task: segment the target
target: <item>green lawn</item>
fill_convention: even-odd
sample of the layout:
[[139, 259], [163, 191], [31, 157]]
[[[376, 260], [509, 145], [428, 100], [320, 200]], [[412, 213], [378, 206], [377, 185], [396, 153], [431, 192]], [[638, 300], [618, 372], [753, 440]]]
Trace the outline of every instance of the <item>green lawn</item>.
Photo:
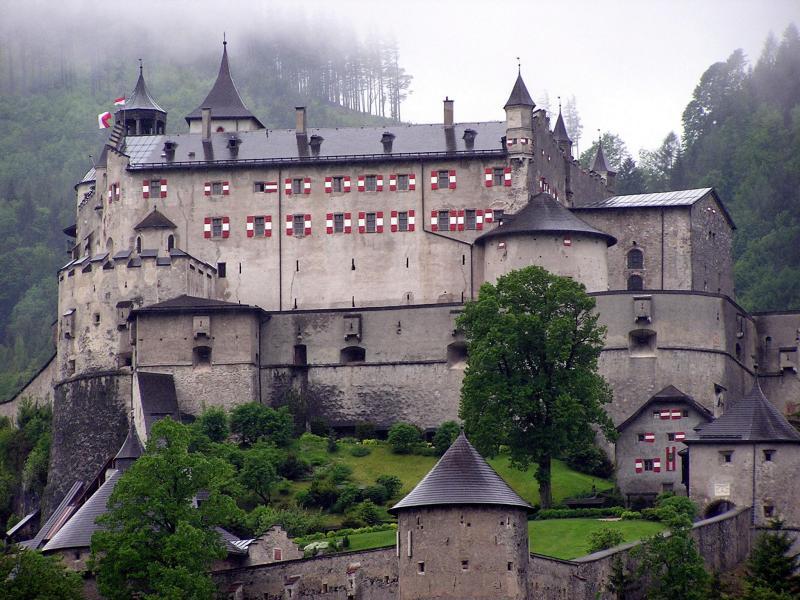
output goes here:
[[[663, 525], [659, 522], [630, 520], [622, 521], [602, 521], [595, 519], [555, 519], [540, 521], [530, 521], [528, 525], [531, 552], [563, 559], [573, 559], [588, 554], [589, 534], [604, 527], [623, 531], [626, 543], [650, 536], [664, 529]], [[350, 546], [348, 550], [352, 551], [391, 546], [395, 544], [395, 529], [387, 531], [350, 535]]]

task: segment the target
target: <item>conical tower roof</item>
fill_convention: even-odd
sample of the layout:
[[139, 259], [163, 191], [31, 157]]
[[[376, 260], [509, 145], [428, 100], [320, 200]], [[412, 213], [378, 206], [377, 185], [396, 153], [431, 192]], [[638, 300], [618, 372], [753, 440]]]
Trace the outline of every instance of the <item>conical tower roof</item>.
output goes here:
[[578, 217], [549, 194], [544, 191], [530, 197], [528, 204], [517, 213], [505, 216], [501, 225], [477, 238], [475, 243], [481, 243], [488, 239], [500, 236], [519, 234], [552, 233], [580, 234], [604, 239], [609, 247], [617, 242], [615, 237], [593, 227]]
[[515, 106], [528, 106], [532, 108], [536, 106], [530, 95], [520, 73], [518, 73], [518, 76], [508, 100], [503, 108], [507, 108]]
[[462, 432], [447, 451], [433, 468], [407, 496], [390, 509], [392, 513], [409, 508], [444, 505], [490, 505], [511, 506], [526, 509], [531, 509], [530, 505], [516, 494], [480, 455], [469, 442]]
[[696, 436], [686, 441], [711, 443], [718, 442], [785, 442], [800, 443], [800, 434], [765, 396], [757, 381], [748, 393], [742, 398], [731, 405], [720, 417], [703, 427]]
[[143, 447], [140, 440], [132, 419], [129, 422], [129, 429], [126, 437], [120, 449], [113, 459], [113, 466], [117, 469], [124, 469], [141, 456], [143, 452]]
[[557, 119], [553, 132], [554, 139], [558, 142], [566, 141], [571, 143], [571, 140], [566, 129], [561, 110], [559, 108], [559, 113]]
[[231, 76], [227, 51], [227, 42], [223, 41], [223, 53], [217, 78], [211, 90], [201, 104], [186, 117], [187, 122], [202, 119], [201, 108], [211, 108], [211, 117], [219, 119], [254, 119], [262, 127], [264, 126], [245, 105]]
[[138, 79], [134, 89], [124, 103], [117, 112], [129, 110], [153, 110], [167, 114], [165, 110], [159, 106], [150, 93], [145, 81], [143, 74], [143, 68], [140, 64], [140, 70]]
[[602, 146], [602, 142], [599, 142], [595, 156], [591, 165], [590, 170], [599, 173], [603, 173], [614, 172], [607, 164], [603, 151]]

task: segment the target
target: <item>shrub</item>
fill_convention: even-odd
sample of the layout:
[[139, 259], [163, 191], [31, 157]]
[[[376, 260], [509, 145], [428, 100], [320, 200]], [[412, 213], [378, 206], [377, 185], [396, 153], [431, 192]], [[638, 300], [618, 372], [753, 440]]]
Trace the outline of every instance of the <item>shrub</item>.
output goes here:
[[246, 526], [257, 536], [262, 534], [274, 525], [279, 525], [287, 532], [290, 537], [296, 537], [318, 531], [324, 527], [324, 519], [321, 513], [306, 511], [295, 508], [276, 509], [271, 506], [258, 506], [246, 518]]
[[238, 436], [241, 444], [245, 446], [249, 446], [264, 438], [278, 446], [286, 446], [291, 441], [293, 433], [293, 423], [291, 415], [286, 407], [282, 407], [276, 410], [267, 406], [254, 402], [238, 406], [232, 411], [230, 419], [230, 430]]
[[348, 480], [352, 474], [352, 468], [345, 464], [335, 463], [327, 467], [321, 474], [321, 476], [328, 478], [335, 484], [340, 484]]
[[381, 475], [376, 479], [376, 483], [383, 486], [386, 490], [388, 495], [387, 498], [393, 498], [398, 495], [398, 494], [402, 488], [402, 482], [399, 477], [392, 475]]
[[638, 520], [642, 518], [641, 512], [633, 511], [625, 511], [620, 515], [623, 520]]
[[604, 451], [600, 448], [594, 445], [584, 445], [570, 449], [563, 457], [568, 466], [572, 469], [576, 471], [597, 477], [608, 478], [612, 476], [614, 472], [614, 466]]
[[407, 454], [411, 453], [415, 445], [420, 441], [421, 433], [417, 427], [409, 423], [400, 422], [395, 424], [389, 429], [388, 440], [393, 452], [397, 454]]
[[350, 448], [350, 454], [355, 457], [363, 457], [372, 453], [371, 448], [362, 445], [358, 445]]
[[381, 511], [371, 500], [366, 500], [352, 507], [347, 512], [343, 524], [349, 527], [361, 527], [365, 525], [375, 525], [381, 522], [382, 518]]
[[365, 446], [377, 446], [380, 444], [380, 440], [376, 439], [365, 439], [360, 443]]
[[378, 484], [374, 485], [368, 486], [363, 490], [363, 495], [365, 499], [369, 500], [378, 505], [384, 504], [389, 497], [387, 489], [383, 485]]
[[416, 455], [423, 456], [439, 456], [435, 448], [431, 445], [424, 442], [419, 442], [414, 444], [411, 452]]
[[337, 502], [339, 494], [339, 490], [333, 482], [326, 478], [315, 478], [312, 482], [310, 487], [304, 493], [299, 491], [296, 497], [297, 502], [306, 508], [317, 507], [325, 509], [329, 509]]
[[311, 467], [307, 460], [299, 457], [294, 452], [288, 452], [285, 456], [277, 465], [278, 473], [283, 477], [290, 480], [297, 480], [302, 478], [311, 473]]
[[539, 510], [536, 516], [537, 520], [573, 518], [596, 517], [620, 517], [625, 510], [623, 507], [611, 507], [607, 508], [588, 508], [570, 509], [566, 508], [558, 509], [545, 509]]
[[624, 542], [624, 536], [621, 531], [607, 527], [603, 528], [591, 533], [589, 537], [589, 553], [592, 553], [611, 548]]
[[360, 441], [356, 438], [351, 436], [346, 436], [339, 438], [338, 442], [345, 444], [358, 444], [359, 442]]
[[655, 507], [650, 509], [646, 509], [642, 511], [642, 517], [648, 520], [659, 521], [669, 524], [673, 522], [677, 519], [687, 519], [691, 522], [696, 516], [698, 512], [697, 505], [687, 497], [668, 494], [662, 494], [657, 498]]
[[362, 492], [358, 487], [352, 484], [347, 484], [340, 489], [338, 497], [331, 509], [332, 512], [339, 513], [343, 513], [353, 505], [362, 500]]
[[355, 436], [358, 440], [362, 440], [374, 437], [376, 429], [375, 423], [369, 422], [361, 422], [356, 424], [355, 429]]
[[328, 453], [334, 453], [338, 451], [338, 444], [334, 433], [331, 431], [327, 438], [327, 449]]
[[443, 455], [459, 434], [461, 429], [460, 425], [454, 421], [446, 421], [440, 425], [435, 434], [433, 440], [433, 444], [437, 455]]
[[213, 442], [220, 443], [225, 441], [230, 433], [227, 413], [222, 408], [216, 407], [212, 407], [205, 410], [200, 416], [195, 424], [199, 432], [205, 435]]

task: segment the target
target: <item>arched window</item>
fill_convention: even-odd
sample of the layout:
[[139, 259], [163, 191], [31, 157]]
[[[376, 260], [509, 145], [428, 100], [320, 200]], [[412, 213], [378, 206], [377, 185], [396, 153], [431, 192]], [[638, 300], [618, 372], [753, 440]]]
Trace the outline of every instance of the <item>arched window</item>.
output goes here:
[[114, 246], [113, 243], [113, 239], [109, 237], [107, 240], [106, 245], [106, 250], [109, 254], [113, 254], [113, 250]]
[[137, 236], [136, 241], [136, 251], [137, 253], [141, 253], [142, 247], [142, 241], [140, 236]]
[[340, 363], [344, 364], [357, 363], [365, 362], [365, 348], [354, 346], [349, 346], [340, 350]]
[[637, 248], [633, 248], [628, 252], [627, 257], [627, 268], [632, 269], [643, 269], [643, 252]]
[[627, 289], [633, 291], [640, 291], [644, 289], [642, 276], [636, 275], [631, 275], [627, 281]]
[[169, 235], [168, 237], [167, 244], [168, 248], [167, 249], [168, 251], [173, 249], [175, 246], [175, 240], [174, 235]]

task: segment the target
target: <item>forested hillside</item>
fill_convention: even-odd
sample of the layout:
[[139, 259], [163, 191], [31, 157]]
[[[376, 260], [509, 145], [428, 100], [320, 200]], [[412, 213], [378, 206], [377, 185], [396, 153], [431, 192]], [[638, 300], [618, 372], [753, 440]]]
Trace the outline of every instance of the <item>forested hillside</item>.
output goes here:
[[[0, 27], [0, 305], [0, 401], [11, 396], [53, 353], [50, 325], [56, 318], [56, 270], [67, 261], [66, 242], [62, 229], [74, 222], [74, 185], [90, 167], [108, 132], [97, 130], [97, 114], [112, 109], [113, 99], [130, 92], [138, 74], [138, 58], [142, 58], [149, 88], [168, 115], [168, 131], [186, 131], [184, 117], [201, 103], [217, 75], [223, 39], [205, 40], [187, 35], [181, 44], [142, 25], [95, 32], [89, 37], [69, 36], [44, 43], [34, 35], [24, 35], [7, 25]], [[268, 28], [263, 33], [230, 39], [228, 47], [232, 72], [246, 104], [269, 127], [294, 127], [294, 106], [309, 106], [309, 125], [342, 126], [384, 123], [401, 119], [400, 109], [412, 79], [401, 66], [396, 45], [385, 39], [364, 44], [341, 22], [332, 34], [320, 38], [308, 24], [294, 22]], [[64, 24], [66, 30], [86, 28], [79, 14]]]

